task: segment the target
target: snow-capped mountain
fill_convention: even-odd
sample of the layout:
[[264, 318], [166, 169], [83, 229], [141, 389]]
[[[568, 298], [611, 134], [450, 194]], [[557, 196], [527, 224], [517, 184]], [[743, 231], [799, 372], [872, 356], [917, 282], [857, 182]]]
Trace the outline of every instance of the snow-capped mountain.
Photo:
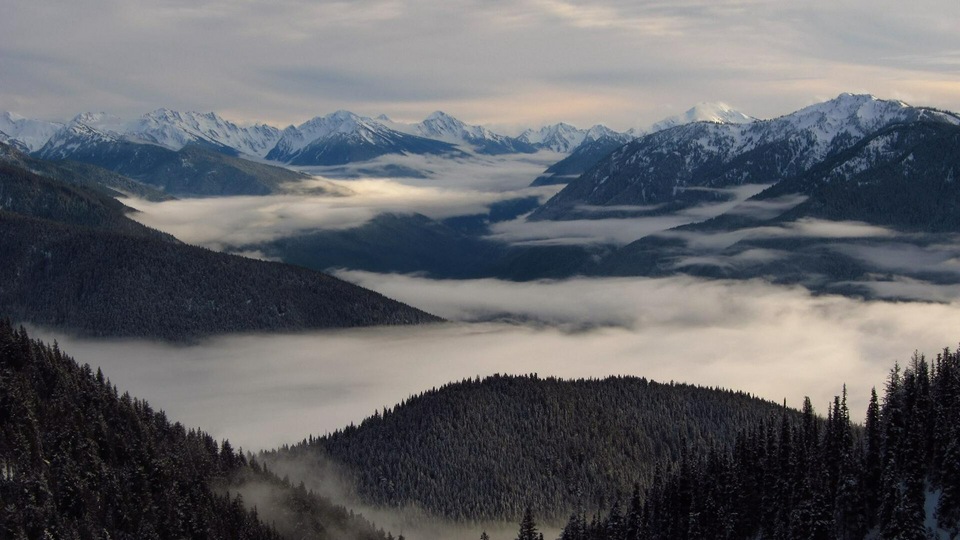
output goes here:
[[495, 133], [484, 127], [475, 125], [469, 125], [452, 116], [440, 111], [436, 111], [431, 114], [423, 121], [412, 126], [410, 132], [421, 137], [442, 141], [470, 149], [478, 153], [492, 155], [512, 153], [534, 153], [537, 149], [533, 145], [520, 140]]
[[104, 144], [116, 143], [122, 141], [126, 124], [121, 118], [102, 113], [81, 113], [52, 135], [40, 149], [35, 152], [37, 156], [43, 159], [58, 160], [71, 158], [75, 155], [90, 152]]
[[137, 135], [128, 123], [101, 113], [84, 113], [76, 117], [53, 136], [34, 156], [51, 160], [71, 160], [104, 168], [177, 196], [263, 195], [282, 191], [284, 185], [303, 180], [303, 175], [287, 169], [258, 163], [238, 158], [208, 140], [188, 141], [177, 150], [145, 140]]
[[[670, 205], [680, 207], [723, 198], [715, 189], [748, 184], [770, 184], [801, 174], [826, 158], [851, 147], [868, 135], [893, 124], [922, 121], [958, 124], [960, 120], [956, 115], [907, 105], [900, 101], [881, 100], [869, 95], [842, 94], [835, 99], [808, 107], [776, 119], [741, 124], [700, 122], [677, 126], [642, 137], [616, 150], [582, 176], [573, 181], [533, 214], [534, 219], [570, 219], [580, 216], [578, 206], [630, 206]], [[600, 217], [602, 213], [592, 212], [590, 217]]]
[[580, 146], [606, 137], [612, 140], [619, 140], [626, 144], [632, 137], [628, 134], [617, 132], [605, 126], [598, 124], [588, 129], [581, 129], [566, 123], [560, 123], [544, 126], [537, 130], [527, 129], [516, 138], [539, 148], [547, 149], [561, 153], [571, 153]]
[[263, 158], [281, 138], [281, 131], [277, 128], [262, 124], [245, 127], [240, 126], [213, 113], [181, 112], [161, 108], [146, 114], [132, 124], [126, 131], [127, 135], [177, 150], [189, 143], [207, 143], [219, 147], [232, 149], [241, 153]]
[[457, 153], [456, 148], [451, 144], [401, 132], [390, 128], [378, 121], [341, 110], [325, 116], [316, 117], [298, 126], [290, 126], [283, 130], [281, 137], [273, 149], [266, 154], [265, 158], [294, 165], [309, 166], [337, 165], [366, 160], [386, 154], [440, 154]]
[[647, 132], [652, 133], [673, 127], [698, 122], [707, 122], [729, 124], [742, 124], [752, 122], [756, 119], [737, 110], [722, 102], [714, 102], [710, 103], [699, 103], [682, 114], [669, 117], [653, 124]]
[[19, 147], [34, 151], [42, 147], [51, 136], [64, 126], [62, 124], [25, 118], [15, 113], [3, 111], [0, 115], [0, 130], [6, 137], [6, 141], [17, 141]]

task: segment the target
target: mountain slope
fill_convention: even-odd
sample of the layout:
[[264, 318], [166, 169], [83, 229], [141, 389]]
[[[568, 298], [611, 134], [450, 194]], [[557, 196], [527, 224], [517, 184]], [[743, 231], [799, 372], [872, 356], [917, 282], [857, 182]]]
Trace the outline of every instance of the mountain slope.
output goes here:
[[547, 149], [555, 152], [568, 154], [587, 144], [602, 138], [618, 139], [625, 143], [632, 139], [631, 135], [618, 132], [599, 124], [587, 129], [580, 129], [565, 123], [560, 123], [541, 127], [539, 130], [527, 129], [516, 138], [539, 149]]
[[[568, 185], [532, 215], [530, 219], [565, 219], [606, 217], [603, 212], [579, 212], [577, 206], [659, 206], [657, 211], [662, 212], [710, 201], [723, 200], [728, 196], [717, 190], [747, 184], [772, 184], [784, 178], [801, 175], [816, 164], [853, 146], [864, 137], [890, 125], [922, 120], [952, 124], [960, 122], [956, 115], [910, 106], [902, 102], [879, 100], [871, 96], [843, 94], [834, 100], [811, 106], [778, 119], [740, 124], [695, 123], [676, 127], [642, 137], [618, 150]], [[645, 213], [639, 207], [634, 213]]]
[[158, 109], [143, 116], [127, 129], [125, 134], [146, 141], [164, 146], [174, 150], [179, 150], [188, 144], [203, 143], [223, 149], [263, 158], [274, 147], [281, 137], [281, 131], [274, 127], [262, 124], [246, 127], [242, 127], [222, 118], [214, 113], [180, 112], [167, 109]]
[[700, 103], [682, 114], [667, 118], [656, 123], [649, 130], [631, 130], [626, 133], [619, 133], [600, 125], [596, 126], [585, 132], [581, 141], [568, 151], [569, 156], [545, 170], [541, 176], [534, 180], [531, 186], [565, 184], [575, 179], [599, 163], [616, 149], [637, 137], [678, 126], [699, 122], [739, 124], [751, 122], [756, 120], [722, 103]]
[[[960, 232], [960, 195], [955, 179], [960, 166], [960, 127], [943, 123], [926, 121], [892, 125], [817, 165], [803, 175], [781, 181], [722, 216], [638, 240], [621, 248], [603, 260], [594, 271], [604, 275], [664, 275], [683, 273], [715, 278], [764, 278], [781, 283], [799, 283], [814, 289], [870, 296], [869, 290], [859, 286], [849, 289], [851, 282], [865, 283], [903, 279], [955, 284], [959, 279], [949, 263], [950, 250], [939, 252], [937, 246], [953, 245], [950, 235]], [[729, 239], [714, 246], [710, 239]], [[845, 236], [845, 226], [857, 229]]]
[[368, 160], [386, 154], [461, 154], [454, 145], [393, 130], [374, 120], [361, 117], [347, 111], [339, 111], [325, 116], [315, 118], [296, 127], [292, 126], [285, 129], [275, 147], [266, 154], [267, 159], [300, 166], [328, 166]]
[[[0, 498], [5, 504], [0, 516], [0, 538], [210, 538], [348, 540], [386, 540], [387, 535], [363, 519], [325, 499], [289, 485], [233, 449], [227, 440], [219, 444], [208, 434], [170, 422], [162, 411], [154, 411], [148, 403], [119, 392], [98, 369], [95, 375], [89, 365], [80, 366], [58, 349], [30, 339], [24, 330], [14, 330], [6, 319], [0, 319]], [[249, 493], [252, 488], [260, 493], [258, 508], [251, 510], [236, 493]]]
[[50, 161], [34, 158], [16, 148], [0, 143], [0, 161], [61, 182], [93, 189], [111, 198], [132, 196], [152, 201], [168, 200], [174, 198], [157, 189], [127, 177], [93, 165], [70, 161]]
[[208, 144], [190, 143], [176, 151], [159, 145], [137, 142], [104, 127], [93, 127], [99, 124], [82, 114], [56, 134], [34, 156], [47, 160], [70, 160], [99, 166], [158, 188], [172, 195], [191, 196], [258, 195], [279, 192], [283, 184], [303, 180], [303, 175], [283, 168], [266, 165], [226, 155]]
[[51, 136], [62, 128], [62, 124], [32, 119], [28, 119], [11, 112], [1, 112], [0, 117], [0, 130], [8, 140], [2, 141], [11, 144], [19, 143], [27, 152], [38, 150]]
[[327, 275], [300, 268], [237, 257], [181, 244], [168, 236], [140, 225], [123, 216], [125, 206], [96, 192], [41, 177], [6, 164], [0, 168], [0, 191], [4, 196], [4, 207], [0, 212], [0, 306], [0, 310], [18, 319], [93, 335], [154, 337], [172, 340], [187, 340], [210, 334], [245, 331], [294, 331], [316, 328], [435, 322], [435, 317]]
[[496, 155], [514, 153], [533, 153], [538, 150], [535, 146], [525, 141], [497, 134], [481, 126], [469, 125], [441, 111], [436, 111], [428, 116], [424, 121], [412, 126], [413, 133], [422, 137], [446, 142], [470, 149], [479, 154]]
[[549, 167], [537, 178], [532, 182], [530, 186], [565, 184], [577, 178], [627, 142], [621, 138], [603, 136], [591, 141], [585, 141], [574, 149], [567, 157]]
[[779, 406], [738, 393], [680, 385], [667, 385], [630, 377], [569, 381], [533, 377], [497, 376], [451, 384], [421, 394], [358, 425], [286, 450], [262, 456], [274, 470], [282, 471], [288, 460], [329, 460], [344, 467], [360, 498], [372, 504], [393, 507], [413, 504], [432, 514], [461, 520], [516, 519], [529, 503], [542, 515], [561, 520], [578, 506], [597, 507], [611, 484], [628, 491], [635, 480], [647, 486], [657, 466], [674, 461], [687, 443], [699, 447], [713, 441], [729, 446], [737, 429], [763, 421], [779, 412]]
[[948, 540], [960, 537], [960, 362], [957, 353], [944, 350], [931, 364], [916, 354], [903, 369], [895, 365], [886, 382], [882, 406], [875, 392], [868, 407], [862, 433], [853, 426], [844, 393], [834, 399], [825, 424], [816, 423], [812, 406], [805, 406], [802, 424], [784, 419], [777, 425], [742, 430], [732, 452], [713, 448], [706, 452], [692, 452], [676, 467], [661, 474], [654, 488], [643, 494], [637, 489], [627, 504], [614, 503], [604, 518], [598, 515], [589, 524], [583, 511], [573, 515], [560, 537], [566, 540], [619, 540], [625, 538], [718, 538], [741, 540], [779, 537], [788, 530], [791, 537], [844, 539], [903, 538]]

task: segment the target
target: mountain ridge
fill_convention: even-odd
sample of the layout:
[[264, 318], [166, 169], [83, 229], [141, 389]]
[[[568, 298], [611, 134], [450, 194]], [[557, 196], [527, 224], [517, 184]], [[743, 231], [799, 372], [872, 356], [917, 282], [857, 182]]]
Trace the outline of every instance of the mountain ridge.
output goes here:
[[880, 100], [868, 95], [841, 94], [838, 98], [810, 106], [778, 118], [741, 124], [722, 124], [701, 122], [677, 126], [639, 138], [618, 149], [572, 182], [531, 215], [531, 219], [594, 219], [610, 216], [602, 212], [579, 213], [577, 206], [588, 205], [592, 207], [665, 205], [661, 212], [711, 201], [725, 200], [717, 190], [752, 183], [763, 184], [800, 174], [829, 156], [850, 147], [867, 135], [888, 125], [919, 120], [957, 124], [960, 120], [956, 115], [908, 105], [900, 101]]

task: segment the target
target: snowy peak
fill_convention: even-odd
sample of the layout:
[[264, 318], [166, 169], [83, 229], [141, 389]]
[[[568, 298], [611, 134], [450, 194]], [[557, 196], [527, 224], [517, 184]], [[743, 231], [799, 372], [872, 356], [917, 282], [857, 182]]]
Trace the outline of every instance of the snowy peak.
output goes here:
[[603, 125], [597, 124], [588, 129], [585, 134], [584, 141], [589, 142], [599, 140], [603, 138], [607, 138], [620, 141], [624, 143], [629, 142], [633, 137], [627, 134], [615, 131]]
[[828, 101], [812, 105], [785, 116], [761, 123], [765, 129], [764, 138], [781, 137], [801, 133], [814, 140], [812, 149], [820, 158], [847, 145], [846, 141], [858, 139], [890, 125], [921, 120], [949, 123], [955, 125], [960, 124], [960, 119], [955, 114], [914, 107], [898, 100], [883, 100], [870, 95], [845, 93]]
[[535, 147], [523, 141], [495, 133], [481, 126], [467, 124], [452, 116], [441, 111], [434, 111], [425, 120], [412, 126], [412, 133], [419, 136], [465, 147], [482, 154], [531, 153], [536, 151]]
[[362, 161], [386, 154], [396, 153], [435, 154], [445, 153], [455, 148], [448, 144], [423, 138], [393, 129], [373, 119], [359, 116], [351, 112], [342, 110], [323, 116], [318, 116], [296, 127], [292, 126], [285, 129], [275, 147], [266, 154], [267, 159], [298, 165], [340, 165], [355, 161]]
[[468, 125], [456, 118], [441, 111], [434, 111], [425, 120], [415, 126], [415, 133], [421, 136], [456, 143], [462, 143], [485, 139], [503, 138], [480, 126]]
[[652, 125], [649, 132], [657, 132], [677, 126], [698, 122], [708, 122], [724, 124], [740, 124], [752, 122], [757, 120], [721, 102], [704, 102], [696, 105], [682, 114], [666, 118]]
[[[646, 135], [599, 161], [535, 212], [534, 219], [571, 219], [583, 216], [576, 208], [583, 205], [645, 205], [656, 204], [693, 205], [703, 203], [703, 195], [690, 187], [725, 188], [738, 185], [772, 183], [785, 178], [799, 177], [832, 156], [837, 156], [881, 130], [922, 120], [924, 125], [939, 123], [960, 124], [957, 114], [910, 106], [902, 101], [881, 100], [869, 95], [840, 94], [837, 98], [810, 106], [780, 118], [739, 123], [704, 121], [688, 123]], [[679, 119], [691, 120], [723, 111], [725, 118], [732, 118], [730, 111], [696, 107]], [[682, 157], [678, 165], [676, 156]]]
[[586, 131], [566, 123], [560, 123], [544, 126], [537, 130], [528, 129], [521, 134], [518, 139], [541, 148], [547, 149], [561, 153], [570, 153], [584, 141], [586, 135]]
[[124, 126], [122, 120], [117, 117], [101, 113], [83, 113], [78, 115], [49, 138], [37, 152], [42, 159], [66, 159], [78, 152], [85, 151], [103, 144], [109, 144], [119, 142], [123, 137], [122, 133]]
[[539, 147], [562, 153], [570, 153], [582, 145], [604, 138], [608, 138], [626, 143], [633, 138], [628, 134], [615, 131], [605, 126], [598, 124], [588, 129], [581, 129], [566, 123], [560, 123], [544, 126], [537, 130], [527, 129], [517, 139]]
[[160, 108], [143, 116], [127, 131], [129, 136], [178, 150], [190, 143], [203, 142], [222, 147], [227, 147], [246, 154], [262, 157], [274, 147], [282, 133], [276, 128], [260, 124], [246, 127], [242, 127], [213, 113], [182, 112]]
[[49, 138], [62, 128], [63, 124], [25, 118], [15, 113], [5, 111], [0, 114], [0, 130], [6, 137], [5, 142], [9, 142], [20, 148], [25, 148], [31, 151], [35, 151], [44, 145]]
[[128, 123], [118, 116], [103, 112], [86, 112], [77, 115], [68, 123], [66, 127], [82, 126], [101, 133], [119, 136], [125, 133], [128, 127]]

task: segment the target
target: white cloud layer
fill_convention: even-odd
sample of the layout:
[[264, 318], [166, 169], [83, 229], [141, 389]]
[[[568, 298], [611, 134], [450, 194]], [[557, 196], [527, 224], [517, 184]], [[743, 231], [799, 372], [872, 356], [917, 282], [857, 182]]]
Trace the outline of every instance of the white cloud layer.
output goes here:
[[423, 327], [320, 332], [297, 335], [253, 335], [220, 337], [189, 347], [132, 341], [112, 342], [83, 340], [41, 331], [41, 335], [58, 338], [62, 348], [82, 362], [101, 366], [117, 385], [163, 409], [175, 420], [201, 427], [248, 449], [267, 448], [337, 429], [432, 386], [477, 375], [538, 372], [541, 376], [584, 377], [624, 374], [740, 389], [797, 406], [807, 394], [821, 412], [847, 382], [855, 418], [861, 418], [872, 386], [881, 387], [894, 361], [906, 361], [915, 349], [931, 354], [960, 340], [960, 304], [864, 302], [842, 297], [814, 297], [799, 288], [780, 288], [757, 282], [708, 282], [691, 279], [579, 279], [555, 282], [513, 283], [493, 280], [435, 281], [402, 276], [352, 272], [344, 275], [359, 283], [455, 321], [507, 319], [536, 321], [540, 324], [472, 323], [463, 322]]
[[[543, 198], [556, 191], [557, 187], [534, 188], [497, 192], [444, 186], [441, 182], [422, 181], [418, 186], [387, 179], [330, 180], [318, 178], [300, 184], [299, 189], [290, 194], [177, 200], [161, 202], [154, 202], [138, 199], [124, 199], [125, 204], [140, 211], [129, 216], [146, 225], [166, 232], [185, 242], [219, 250], [227, 246], [240, 246], [268, 241], [315, 229], [346, 229], [360, 226], [381, 213], [420, 213], [437, 220], [455, 216], [486, 213], [491, 203], [519, 197], [538, 196]], [[335, 186], [338, 193], [331, 195], [309, 193], [313, 184], [324, 186]], [[466, 170], [479, 170], [468, 166]]]

